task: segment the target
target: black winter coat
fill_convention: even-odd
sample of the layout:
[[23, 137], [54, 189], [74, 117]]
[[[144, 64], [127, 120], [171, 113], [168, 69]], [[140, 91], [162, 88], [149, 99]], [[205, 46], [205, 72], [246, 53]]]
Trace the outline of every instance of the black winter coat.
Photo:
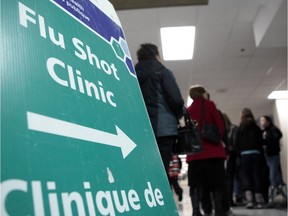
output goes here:
[[262, 146], [263, 144], [262, 133], [260, 128], [254, 123], [251, 122], [244, 125], [240, 125], [237, 132], [236, 145], [239, 151], [241, 152], [249, 150], [259, 150], [261, 153], [263, 150]]
[[280, 139], [282, 138], [282, 134], [281, 132], [276, 126], [272, 125], [267, 128], [265, 128], [263, 132], [264, 144], [267, 156], [270, 156], [279, 155], [280, 149]]
[[136, 72], [143, 96], [150, 119], [154, 132], [156, 137], [171, 136], [177, 135], [178, 119], [182, 117], [183, 111], [184, 102], [174, 76], [171, 71], [164, 67], [159, 61], [155, 60], [142, 61], [135, 65]]

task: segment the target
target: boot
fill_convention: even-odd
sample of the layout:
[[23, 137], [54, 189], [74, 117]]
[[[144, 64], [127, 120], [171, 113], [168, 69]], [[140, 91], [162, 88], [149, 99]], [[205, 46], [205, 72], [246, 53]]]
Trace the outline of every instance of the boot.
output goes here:
[[247, 201], [246, 208], [249, 209], [253, 209], [254, 208], [253, 203], [253, 195], [252, 191], [245, 191], [246, 203]]
[[280, 192], [285, 200], [287, 201], [287, 186], [285, 185], [281, 185], [278, 187]]
[[215, 215], [216, 216], [222, 216], [224, 215], [223, 210], [223, 208], [222, 203], [223, 205], [222, 198], [222, 192], [221, 190], [217, 191], [219, 190], [215, 191], [213, 191], [212, 194], [214, 203]]
[[191, 195], [190, 193], [191, 199], [193, 212], [192, 216], [203, 216], [200, 211], [200, 200], [199, 191], [197, 189], [193, 189], [195, 190], [191, 191]]
[[274, 206], [274, 200], [277, 194], [277, 188], [273, 187], [272, 186], [269, 190], [269, 195], [268, 206], [269, 208], [273, 208]]
[[265, 202], [262, 194], [260, 193], [256, 193], [255, 195], [256, 207], [257, 209], [261, 209], [265, 208]]

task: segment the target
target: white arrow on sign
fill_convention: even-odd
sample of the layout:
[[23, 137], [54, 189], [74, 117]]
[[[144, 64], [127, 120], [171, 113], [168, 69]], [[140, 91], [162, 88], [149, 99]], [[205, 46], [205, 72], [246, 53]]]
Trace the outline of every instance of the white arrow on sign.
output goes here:
[[34, 113], [30, 112], [27, 112], [27, 116], [28, 128], [31, 130], [37, 131], [68, 137], [86, 141], [98, 143], [121, 148], [122, 154], [124, 159], [132, 152], [136, 145], [120, 128], [115, 125], [117, 134], [113, 134], [105, 132], [91, 128], [57, 119]]

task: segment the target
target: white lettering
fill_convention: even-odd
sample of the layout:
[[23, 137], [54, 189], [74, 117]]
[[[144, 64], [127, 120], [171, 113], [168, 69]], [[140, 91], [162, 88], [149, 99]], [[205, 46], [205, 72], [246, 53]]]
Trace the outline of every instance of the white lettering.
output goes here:
[[63, 86], [68, 86], [68, 82], [65, 80], [60, 79], [56, 74], [54, 69], [56, 64], [57, 65], [58, 65], [62, 67], [63, 68], [65, 68], [65, 63], [56, 58], [50, 57], [47, 61], [47, 68], [49, 73], [53, 80], [57, 82], [59, 84]]
[[47, 37], [45, 25], [45, 21], [43, 17], [39, 15], [38, 14], [38, 19], [40, 30], [40, 35], [44, 38], [46, 39]]
[[122, 202], [123, 202], [122, 206], [120, 203], [117, 191], [113, 191], [112, 194], [113, 192], [113, 197], [115, 201], [115, 205], [117, 210], [118, 210], [118, 212], [122, 213], [126, 211], [129, 211], [129, 207], [125, 191], [123, 190], [121, 190]]
[[78, 53], [75, 49], [74, 53], [77, 57], [83, 60], [86, 60], [87, 58], [87, 56], [85, 52], [82, 48], [83, 44], [84, 46], [83, 42], [76, 38], [73, 38], [72, 40], [73, 44], [75, 47], [79, 52]]
[[148, 182], [148, 188], [144, 190], [145, 199], [149, 207], [151, 208], [156, 206], [156, 202], [154, 197], [152, 187], [150, 182]]
[[[50, 211], [51, 216], [60, 216], [59, 207], [58, 199], [57, 194], [58, 193], [51, 193], [51, 191], [48, 195], [48, 196]], [[56, 190], [56, 186], [55, 182], [47, 182], [47, 189], [50, 190]]]
[[[46, 62], [48, 72], [52, 79], [57, 83], [65, 87], [69, 87], [74, 90], [79, 91], [80, 93], [88, 95], [89, 97], [93, 97], [92, 95], [94, 94], [96, 100], [100, 100], [104, 103], [108, 103], [113, 107], [117, 107], [117, 105], [114, 100], [114, 96], [113, 92], [109, 91], [106, 90], [103, 85], [102, 82], [98, 81], [98, 86], [92, 82], [84, 79], [83, 78], [81, 73], [82, 72], [76, 69], [75, 71], [70, 65], [65, 65], [65, 63], [58, 59], [53, 57], [51, 57], [47, 60], [47, 64]], [[56, 71], [56, 66], [61, 69], [61, 68], [66, 70], [61, 71]], [[63, 78], [62, 79], [63, 75], [67, 77], [67, 80]], [[61, 79], [60, 76], [60, 72], [61, 72]]]
[[14, 179], [16, 180], [7, 180], [1, 183], [0, 187], [1, 195], [1, 204], [0, 209], [2, 209], [1, 211], [1, 215], [4, 216], [9, 216], [9, 215], [6, 210], [5, 206], [7, 197], [10, 193], [17, 191], [27, 192], [27, 182], [22, 180]]
[[28, 26], [28, 22], [26, 21], [29, 21], [34, 24], [36, 24], [36, 19], [33, 18], [26, 13], [27, 12], [35, 16], [36, 14], [37, 13], [25, 5], [20, 2], [18, 2], [19, 8], [19, 19], [20, 19], [19, 21], [21, 25], [27, 28]]
[[72, 202], [76, 203], [78, 215], [84, 216], [86, 215], [85, 212], [84, 206], [82, 198], [80, 194], [76, 192], [73, 192], [69, 194], [67, 193], [62, 193], [62, 198], [64, 213], [64, 215], [71, 216], [73, 216], [72, 207]]
[[88, 60], [89, 64], [93, 66], [96, 66], [96, 68], [104, 72], [105, 74], [110, 75], [114, 74], [115, 79], [119, 81], [120, 79], [117, 73], [118, 71], [114, 64], [113, 63], [109, 65], [105, 60], [101, 60], [96, 54], [92, 52], [91, 48], [87, 45], [86, 45], [79, 39], [74, 37], [73, 39], [72, 37], [72, 42], [75, 48], [74, 53], [77, 57], [83, 60]]
[[[36, 24], [36, 19], [28, 15], [28, 13], [31, 15], [36, 16], [36, 12], [25, 5], [19, 2], [19, 19], [20, 25], [24, 26], [24, 27], [28, 28], [28, 21], [29, 21], [34, 24]], [[60, 33], [59, 32], [57, 37], [58, 38], [56, 38], [54, 29], [52, 27], [48, 26], [48, 28], [49, 36], [50, 40], [54, 45], [59, 46], [64, 49], [65, 49], [65, 47], [64, 36]], [[47, 39], [47, 34], [45, 20], [43, 16], [39, 15], [38, 16], [39, 32], [41, 37]]]
[[128, 199], [131, 206], [134, 210], [139, 210], [141, 207], [139, 202], [140, 202], [139, 196], [138, 195], [136, 191], [134, 190], [130, 190], [128, 193]]
[[[94, 203], [92, 195], [92, 193], [87, 191], [86, 193], [85, 191], [86, 199], [88, 207], [89, 216], [96, 216], [95, 207], [94, 208]], [[84, 188], [87, 189], [91, 189], [90, 183], [88, 182], [84, 182]]]
[[42, 190], [41, 183], [40, 181], [32, 181], [32, 194], [33, 200], [34, 212], [35, 216], [41, 216], [45, 215], [44, 207], [43, 196]]
[[[141, 209], [139, 196], [135, 190], [131, 189], [128, 191], [123, 190], [117, 191], [116, 190], [110, 191], [95, 191], [94, 199], [91, 190], [90, 182], [83, 182], [83, 187], [85, 191], [85, 195], [75, 191], [69, 192], [62, 192], [57, 191], [56, 184], [55, 182], [51, 181], [46, 182], [46, 188], [42, 189], [42, 183], [39, 181], [31, 181], [31, 187], [28, 187], [27, 181], [16, 179], [7, 180], [0, 183], [1, 197], [0, 207], [2, 216], [9, 216], [9, 213], [6, 208], [6, 202], [10, 194], [20, 192], [26, 194], [28, 198], [30, 197], [33, 204], [34, 212], [30, 212], [29, 215], [44, 216], [48, 210], [50, 216], [58, 216], [62, 215], [67, 216], [78, 215], [85, 216], [87, 215], [92, 216], [96, 216], [96, 210], [102, 215], [106, 215], [115, 216], [117, 212], [120, 214], [125, 212], [129, 212], [131, 209], [137, 211]], [[156, 188], [155, 193], [156, 200], [160, 200], [163, 199], [162, 192]], [[18, 203], [13, 203], [14, 208], [19, 208]], [[48, 202], [44, 202], [44, 200], [48, 200]], [[61, 208], [59, 205], [62, 204]]]
[[63, 36], [61, 33], [58, 33], [58, 39], [56, 39], [55, 34], [55, 33], [54, 29], [49, 26], [48, 29], [50, 39], [56, 46], [60, 46], [61, 48], [65, 49], [64, 37]]
[[[100, 210], [101, 215], [106, 215], [115, 216], [115, 213], [112, 200], [111, 195], [109, 191], [103, 192], [105, 191], [98, 191], [96, 195], [96, 204], [98, 207], [99, 212]], [[106, 203], [106, 207], [105, 205], [104, 203]]]
[[164, 204], [163, 196], [161, 192], [157, 187], [154, 192], [155, 194], [155, 198], [157, 202], [160, 206], [163, 206]]

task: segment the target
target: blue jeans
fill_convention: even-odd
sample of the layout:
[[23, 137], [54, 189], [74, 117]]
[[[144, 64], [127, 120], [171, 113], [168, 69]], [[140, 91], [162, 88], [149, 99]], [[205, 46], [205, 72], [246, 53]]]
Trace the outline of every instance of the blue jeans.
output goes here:
[[280, 161], [280, 156], [278, 155], [274, 155], [276, 156], [266, 156], [267, 166], [268, 164], [269, 170], [269, 176], [270, 184], [272, 187], [276, 187], [280, 185], [284, 185], [284, 182], [282, 176]]

